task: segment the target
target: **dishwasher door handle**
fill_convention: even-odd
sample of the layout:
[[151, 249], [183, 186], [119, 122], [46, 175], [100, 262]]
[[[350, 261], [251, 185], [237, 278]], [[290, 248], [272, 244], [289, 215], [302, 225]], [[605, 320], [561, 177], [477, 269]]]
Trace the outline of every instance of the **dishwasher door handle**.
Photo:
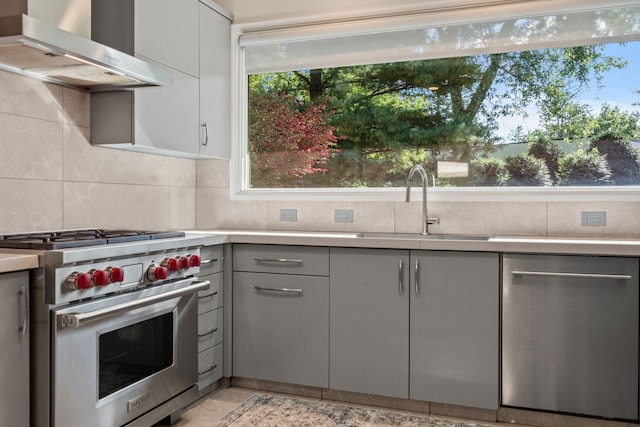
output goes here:
[[535, 271], [512, 270], [511, 273], [513, 276], [536, 277], [545, 277], [568, 278], [577, 278], [600, 279], [627, 280], [632, 278], [632, 275], [616, 274], [609, 274], [587, 273], [573, 273], [557, 272]]

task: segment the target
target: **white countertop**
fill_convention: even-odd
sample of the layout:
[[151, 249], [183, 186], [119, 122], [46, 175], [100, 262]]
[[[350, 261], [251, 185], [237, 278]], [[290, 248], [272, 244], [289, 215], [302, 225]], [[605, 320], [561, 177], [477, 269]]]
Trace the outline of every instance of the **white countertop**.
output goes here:
[[229, 243], [277, 244], [288, 245], [351, 247], [409, 249], [499, 252], [536, 253], [603, 255], [632, 256], [640, 256], [640, 240], [627, 239], [552, 237], [502, 236], [489, 237], [485, 240], [465, 240], [458, 235], [453, 239], [423, 239], [416, 235], [409, 235], [385, 233], [315, 232], [236, 230], [197, 230], [186, 233], [204, 236], [206, 245]]
[[0, 273], [6, 273], [8, 272], [38, 268], [39, 264], [39, 260], [38, 255], [34, 254], [18, 253], [0, 253]]

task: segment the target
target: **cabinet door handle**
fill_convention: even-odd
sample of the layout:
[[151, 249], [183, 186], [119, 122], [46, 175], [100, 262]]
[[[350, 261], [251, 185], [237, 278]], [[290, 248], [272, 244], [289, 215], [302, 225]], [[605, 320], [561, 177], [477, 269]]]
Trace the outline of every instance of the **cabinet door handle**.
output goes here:
[[415, 263], [415, 293], [418, 294], [419, 294], [420, 290], [420, 276], [419, 278], [420, 269], [419, 260], [416, 260]]
[[218, 261], [218, 258], [213, 258], [215, 259], [211, 259], [201, 260], [201, 265], [204, 264], [209, 264], [214, 263]]
[[264, 291], [277, 292], [295, 294], [301, 295], [303, 293], [303, 289], [297, 288], [275, 288], [258, 286], [254, 286], [255, 291]]
[[206, 373], [210, 372], [216, 369], [219, 366], [216, 364], [212, 366], [211, 366], [203, 371], [198, 371], [198, 375], [202, 375]]
[[28, 290], [26, 287], [22, 287], [19, 292], [21, 302], [20, 317], [20, 322], [21, 324], [18, 329], [23, 334], [21, 335], [26, 336], [28, 332], [29, 318], [29, 299]]
[[403, 293], [404, 289], [403, 278], [404, 264], [402, 259], [400, 259], [399, 262], [399, 292], [402, 293]]
[[214, 292], [206, 295], [198, 296], [198, 299], [203, 299], [216, 296], [218, 293], [218, 291], [216, 291]]
[[198, 337], [204, 337], [212, 334], [218, 331], [218, 328], [214, 328], [202, 334], [198, 334]]
[[633, 278], [631, 275], [617, 274], [608, 274], [586, 273], [571, 273], [557, 272], [535, 271], [526, 271], [514, 270], [510, 272], [513, 276], [546, 277], [571, 278], [588, 278], [603, 279], [626, 280]]
[[203, 122], [202, 127], [204, 127], [205, 135], [204, 141], [202, 145], [206, 147], [208, 144], [209, 137], [208, 136], [208, 127], [206, 122]]
[[304, 260], [300, 259], [296, 259], [278, 258], [254, 258], [255, 261], [259, 263], [262, 262], [283, 263], [287, 263], [302, 264]]

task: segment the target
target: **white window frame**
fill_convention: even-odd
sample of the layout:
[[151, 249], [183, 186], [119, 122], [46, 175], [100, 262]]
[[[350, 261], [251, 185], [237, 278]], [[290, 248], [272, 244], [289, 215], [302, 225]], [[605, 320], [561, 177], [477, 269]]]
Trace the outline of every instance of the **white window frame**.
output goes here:
[[[239, 42], [242, 35], [267, 40], [306, 39], [349, 34], [360, 34], [385, 30], [413, 28], [426, 19], [433, 25], [470, 23], [503, 18], [505, 19], [544, 14], [593, 10], [640, 5], [639, 0], [611, 0], [605, 4], [598, 0], [481, 0], [470, 5], [458, 0], [444, 0], [433, 4], [429, 10], [403, 10], [389, 11], [383, 16], [367, 16], [367, 20], [334, 16], [316, 23], [305, 18], [232, 25], [232, 44], [231, 49], [232, 71], [232, 150], [230, 164], [230, 196], [232, 200], [315, 201], [396, 201], [404, 199], [404, 188], [249, 188], [247, 128], [248, 80], [245, 70], [243, 52]], [[640, 197], [640, 186], [588, 186], [580, 187], [492, 187], [429, 188], [429, 200], [441, 201], [637, 201]]]

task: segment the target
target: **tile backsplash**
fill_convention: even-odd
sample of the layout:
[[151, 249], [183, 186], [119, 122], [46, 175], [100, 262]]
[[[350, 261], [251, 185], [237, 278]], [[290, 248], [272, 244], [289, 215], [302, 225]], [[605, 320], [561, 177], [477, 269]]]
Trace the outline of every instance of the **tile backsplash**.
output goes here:
[[3, 153], [0, 157], [0, 191], [2, 195], [0, 214], [0, 232], [15, 232], [84, 227], [165, 229], [170, 228], [189, 229], [195, 227], [196, 203], [196, 161], [91, 146], [89, 142], [90, 132], [90, 94], [49, 84], [0, 70], [0, 144]]

